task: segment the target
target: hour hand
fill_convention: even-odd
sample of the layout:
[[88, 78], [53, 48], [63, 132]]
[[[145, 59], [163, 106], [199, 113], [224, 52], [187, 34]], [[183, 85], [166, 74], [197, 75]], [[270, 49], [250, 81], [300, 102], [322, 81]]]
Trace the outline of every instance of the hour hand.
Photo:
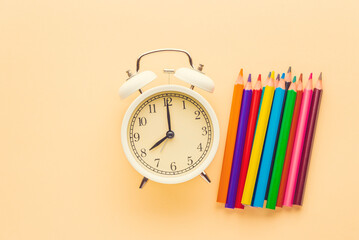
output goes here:
[[159, 145], [165, 140], [169, 137], [166, 135], [165, 137], [161, 139], [152, 146], [149, 150], [151, 150]]

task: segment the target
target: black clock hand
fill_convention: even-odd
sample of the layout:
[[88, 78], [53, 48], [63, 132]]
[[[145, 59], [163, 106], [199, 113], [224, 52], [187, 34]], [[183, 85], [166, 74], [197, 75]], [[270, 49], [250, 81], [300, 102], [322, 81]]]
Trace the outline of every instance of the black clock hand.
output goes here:
[[149, 150], [151, 150], [159, 145], [165, 140], [169, 137], [166, 135], [166, 136], [154, 144]]
[[174, 133], [171, 129], [171, 124], [169, 108], [169, 103], [167, 99], [166, 110], [167, 108], [167, 118], [168, 126], [169, 130], [167, 131], [166, 136], [161, 139], [152, 146], [149, 150], [151, 150], [159, 145], [168, 138], [172, 138], [174, 137]]
[[167, 107], [167, 116], [168, 128], [169, 130], [167, 131], [171, 131], [171, 125], [170, 116], [169, 107], [169, 103], [167, 99], [167, 105], [166, 103]]

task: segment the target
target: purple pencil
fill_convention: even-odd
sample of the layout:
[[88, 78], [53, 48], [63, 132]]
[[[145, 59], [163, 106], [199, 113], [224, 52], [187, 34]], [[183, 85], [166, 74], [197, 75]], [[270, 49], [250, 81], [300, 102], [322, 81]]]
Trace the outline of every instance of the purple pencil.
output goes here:
[[236, 199], [238, 184], [241, 164], [244, 146], [246, 133], [249, 114], [252, 96], [251, 74], [250, 73], [243, 93], [242, 102], [239, 120], [238, 125], [236, 140], [233, 158], [231, 172], [229, 185], [226, 204], [225, 205], [226, 208], [234, 208]]

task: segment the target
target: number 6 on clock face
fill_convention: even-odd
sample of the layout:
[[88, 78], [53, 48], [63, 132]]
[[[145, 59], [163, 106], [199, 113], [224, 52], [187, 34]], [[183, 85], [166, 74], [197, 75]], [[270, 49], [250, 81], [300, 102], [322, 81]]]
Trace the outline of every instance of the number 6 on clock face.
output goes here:
[[126, 113], [122, 125], [121, 138], [125, 153], [131, 164], [136, 170], [144, 176], [152, 180], [163, 183], [178, 183], [187, 181], [200, 174], [210, 163], [213, 159], [217, 149], [219, 140], [219, 128], [217, 119], [213, 110], [209, 104], [202, 96], [190, 89], [181, 86], [173, 85], [165, 85], [148, 90], [137, 98], [131, 105]]

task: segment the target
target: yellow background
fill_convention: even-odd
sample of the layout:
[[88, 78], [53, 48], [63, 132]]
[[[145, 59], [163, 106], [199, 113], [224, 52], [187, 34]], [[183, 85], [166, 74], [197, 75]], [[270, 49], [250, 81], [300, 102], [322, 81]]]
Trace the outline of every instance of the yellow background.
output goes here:
[[[359, 239], [358, 178], [359, 158], [357, 153], [358, 125], [358, 77], [359, 7], [356, 0], [332, 1], [328, 0], [222, 1], [101, 1], [97, 0], [79, 1], [22, 1], [0, 0], [0, 239], [270, 239], [284, 239], [287, 235], [294, 239]], [[216, 198], [228, 121], [233, 83], [241, 67], [245, 67], [245, 74], [266, 74], [271, 70], [285, 72], [290, 64], [295, 74], [304, 73], [305, 78], [313, 71], [316, 79], [323, 70], [324, 93], [303, 207], [273, 211], [264, 209], [229, 210], [216, 203]], [[218, 115], [221, 131], [220, 145], [216, 157], [207, 171], [213, 182], [209, 186], [199, 177], [187, 183], [176, 185], [162, 185], [150, 181], [142, 191], [138, 189], [141, 177], [125, 159], [120, 140], [120, 125], [125, 112], [138, 93], [125, 100], [118, 98], [118, 87], [126, 80], [125, 70], [134, 69], [137, 56], [145, 51], [165, 47], [185, 48], [192, 54], [195, 64], [203, 63], [205, 73], [215, 80], [216, 88], [212, 95], [196, 89], [207, 98]], [[163, 68], [189, 66], [184, 55], [171, 53], [149, 56], [143, 59], [143, 69], [155, 70], [161, 77], [147, 88], [166, 83], [167, 79], [161, 72]]]

